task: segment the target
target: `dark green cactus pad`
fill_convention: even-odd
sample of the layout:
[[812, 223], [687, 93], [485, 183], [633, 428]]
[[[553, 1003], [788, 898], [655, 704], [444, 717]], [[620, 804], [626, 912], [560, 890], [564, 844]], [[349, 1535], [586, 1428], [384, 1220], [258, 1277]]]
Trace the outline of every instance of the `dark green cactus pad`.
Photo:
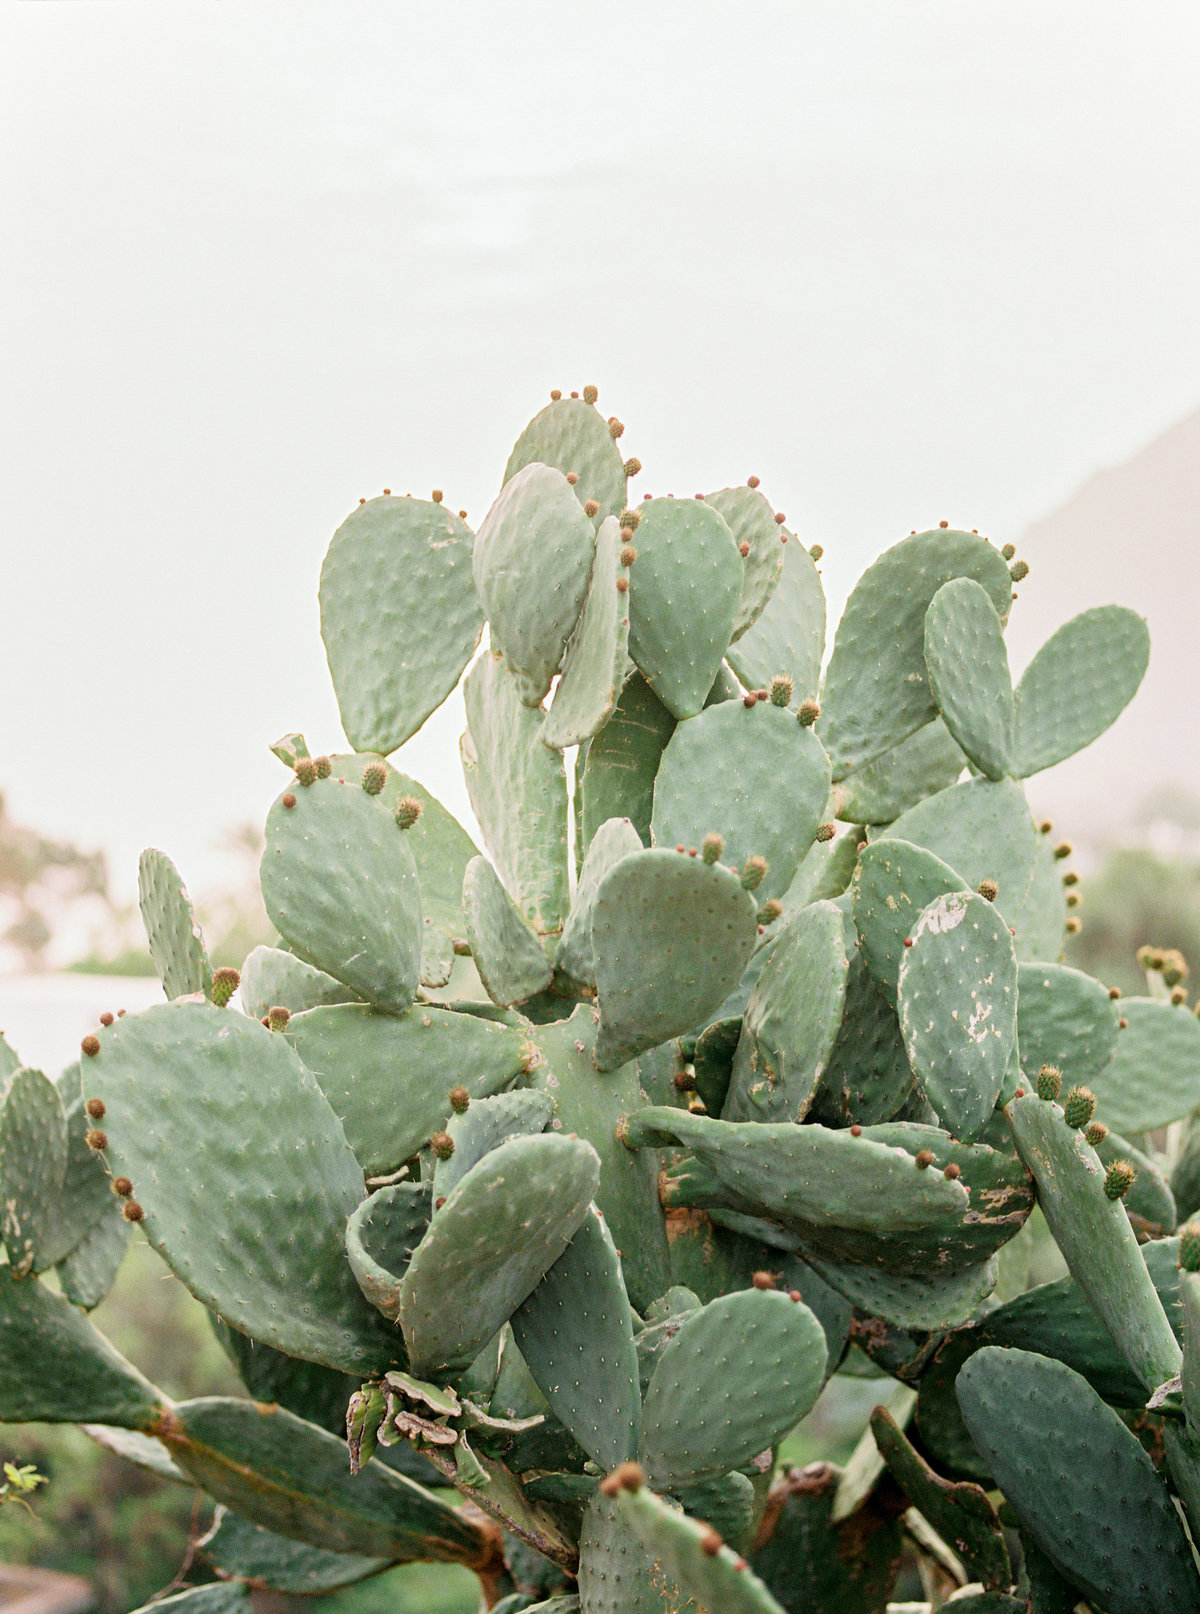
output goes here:
[[673, 1495], [689, 1516], [715, 1529], [725, 1542], [736, 1551], [747, 1551], [755, 1527], [757, 1508], [754, 1484], [742, 1473], [734, 1471], [717, 1478], [677, 1489]]
[[[773, 523], [773, 542], [782, 560], [782, 568], [764, 608], [748, 629], [740, 629], [752, 585], [751, 565], [756, 561], [757, 540], [744, 535], [753, 546], [747, 560], [742, 603], [727, 656], [733, 669], [746, 689], [768, 687], [773, 676], [782, 672], [793, 679], [793, 704], [817, 694], [825, 643], [826, 602], [819, 574], [809, 553], [790, 533], [785, 544], [780, 544], [781, 528]], [[772, 548], [764, 529], [762, 536], [769, 563]], [[722, 515], [730, 519], [720, 504], [714, 504]], [[743, 534], [735, 531], [734, 538], [741, 542]]]
[[1066, 1127], [1060, 1106], [1029, 1094], [1010, 1103], [1007, 1111], [1020, 1157], [1036, 1179], [1040, 1207], [1072, 1274], [1149, 1393], [1179, 1372], [1180, 1350], [1157, 1295], [1121, 1201], [1106, 1196], [1104, 1167], [1082, 1134]]
[[1024, 1578], [1027, 1582], [1032, 1614], [1074, 1614], [1078, 1600], [1076, 1591], [1058, 1571], [1034, 1540], [1027, 1534], [1021, 1534]]
[[870, 1417], [870, 1429], [886, 1466], [909, 1499], [945, 1541], [952, 1542], [971, 1579], [996, 1588], [1006, 1588], [1013, 1582], [1012, 1570], [1000, 1522], [984, 1490], [972, 1482], [952, 1482], [940, 1477], [916, 1451], [885, 1406], [876, 1407]]
[[467, 866], [463, 888], [463, 912], [473, 961], [490, 999], [501, 1007], [524, 1003], [550, 985], [554, 970], [537, 936], [486, 859], [480, 855]]
[[478, 659], [463, 682], [468, 728], [461, 741], [462, 762], [470, 800], [489, 852], [503, 882], [539, 935], [559, 930], [569, 907], [566, 778], [561, 756], [542, 743], [544, 716], [521, 705], [515, 682], [501, 658], [493, 654]]
[[694, 717], [702, 710], [730, 641], [740, 605], [744, 567], [732, 534], [721, 516], [702, 501], [660, 498], [641, 503], [635, 539], [638, 556], [630, 571], [629, 653], [663, 703], [679, 719]]
[[1037, 653], [1019, 683], [1015, 697], [1014, 771], [1023, 778], [1059, 763], [1091, 743], [1113, 723], [1136, 693], [1149, 662], [1149, 634], [1145, 621], [1133, 611], [1118, 605], [1087, 610], [1059, 628]]
[[967, 891], [966, 882], [950, 867], [927, 849], [890, 836], [868, 845], [860, 852], [852, 888], [852, 910], [864, 961], [889, 1002], [893, 1004], [906, 940], [911, 938], [922, 911], [935, 899], [953, 891]]
[[268, 816], [261, 870], [262, 896], [270, 917], [296, 954], [382, 1009], [401, 1014], [412, 1003], [419, 977], [422, 931], [418, 875], [406, 838], [378, 797], [368, 796], [357, 784], [331, 776], [276, 799]]
[[453, 690], [479, 642], [484, 621], [472, 579], [472, 535], [465, 523], [444, 505], [404, 496], [371, 499], [352, 513], [336, 532], [323, 563], [320, 585], [321, 629], [344, 730], [354, 749], [388, 755], [414, 734]]
[[1018, 1041], [1021, 1069], [1033, 1079], [1044, 1065], [1053, 1065], [1063, 1073], [1065, 1090], [1075, 1084], [1091, 1086], [1100, 1072], [1108, 1065], [1118, 1039], [1118, 1008], [1098, 981], [1076, 970], [1053, 963], [1022, 963], [1018, 969]]
[[900, 1516], [905, 1503], [892, 1486], [880, 1487], [851, 1515], [834, 1523], [831, 1515], [841, 1471], [821, 1461], [802, 1470], [792, 1468], [771, 1489], [767, 1516], [772, 1522], [768, 1539], [752, 1556], [752, 1566], [789, 1614], [808, 1614], [817, 1609], [833, 1614], [875, 1614], [886, 1608], [897, 1577], [904, 1548]]
[[[859, 1261], [838, 1261], [812, 1256], [809, 1260], [816, 1274], [864, 1315], [900, 1329], [923, 1332], [958, 1327], [967, 1322], [997, 1285], [998, 1269], [993, 1259], [943, 1274], [906, 1275]], [[879, 1332], [874, 1321], [865, 1325]]]
[[765, 857], [768, 868], [758, 892], [759, 900], [784, 896], [802, 856], [812, 844], [829, 796], [829, 762], [813, 730], [798, 724], [793, 713], [766, 700], [747, 708], [740, 700], [713, 706], [676, 728], [662, 756], [655, 786], [651, 835], [657, 845], [699, 848], [707, 833], [718, 832], [724, 840], [723, 862], [740, 868], [751, 855]]
[[1179, 1293], [1183, 1354], [1181, 1373], [1181, 1388], [1188, 1425], [1194, 1437], [1200, 1432], [1200, 1273], [1185, 1271], [1180, 1273]]
[[[18, 1279], [54, 1264], [62, 1253], [56, 1229], [61, 1213], [60, 1202], [68, 1160], [67, 1117], [56, 1085], [39, 1071], [24, 1066], [7, 1078], [0, 1093], [0, 1236], [11, 1268]], [[81, 1108], [72, 1114], [77, 1126], [87, 1128]]]
[[843, 1018], [813, 1105], [813, 1118], [829, 1125], [870, 1124], [889, 1120], [898, 1112], [911, 1091], [915, 1079], [904, 1044], [897, 1015], [864, 962], [858, 949], [849, 961]]
[[1184, 1007], [1153, 999], [1122, 998], [1117, 1007], [1125, 1026], [1118, 1031], [1113, 1059], [1094, 1074], [1088, 1084], [1097, 1096], [1099, 1117], [1120, 1132], [1138, 1134], [1183, 1118], [1200, 1104], [1200, 1021]]
[[1183, 1529], [1168, 1492], [1141, 1445], [1083, 1379], [1064, 1364], [1029, 1353], [991, 1347], [977, 1353], [958, 1374], [957, 1394], [968, 1429], [1021, 1523], [1062, 1574], [1090, 1600], [1114, 1614], [1148, 1614], [1196, 1607], [1200, 1585]]
[[649, 1048], [702, 1024], [739, 982], [757, 937], [756, 901], [728, 869], [660, 848], [629, 855], [608, 871], [597, 890], [592, 916], [600, 1021], [594, 1057], [600, 1070], [614, 1069]]
[[524, 705], [538, 707], [562, 664], [566, 644], [578, 622], [588, 588], [597, 539], [593, 526], [563, 473], [543, 463], [529, 463], [508, 479], [479, 527], [474, 543], [473, 570], [475, 584], [489, 627], [492, 648], [503, 654]]
[[480, 1159], [510, 1138], [541, 1133], [550, 1120], [554, 1109], [553, 1099], [544, 1092], [525, 1089], [483, 1098], [472, 1102], [464, 1113], [451, 1115], [445, 1129], [455, 1146], [449, 1157], [435, 1159], [433, 1177], [433, 1198], [447, 1197], [462, 1178]]
[[520, 1079], [530, 1055], [524, 1029], [422, 1002], [402, 1016], [376, 1014], [368, 1005], [324, 1006], [292, 1017], [284, 1034], [314, 1077], [345, 1129], [346, 1138], [366, 1176], [383, 1175], [400, 1167], [442, 1126], [450, 1110], [448, 1094], [452, 1086], [463, 1085], [474, 1099], [507, 1089]]
[[951, 1133], [968, 1142], [978, 1135], [994, 1108], [1015, 1046], [1017, 1027], [1017, 967], [1010, 931], [991, 903], [980, 895], [952, 892], [935, 899], [922, 911], [902, 956], [897, 986], [898, 1016], [909, 1060], [925, 1094]]
[[393, 1349], [382, 1324], [357, 1289], [342, 1246], [346, 1220], [362, 1198], [362, 1172], [325, 1097], [286, 1039], [239, 1015], [207, 1005], [175, 1004], [119, 1020], [100, 1033], [101, 1052], [88, 1063], [88, 1085], [106, 1104], [107, 1160], [113, 1172], [131, 1178], [147, 1236], [196, 1297], [240, 1330], [292, 1355], [352, 1371], [368, 1372], [388, 1364]]
[[599, 1075], [592, 1060], [597, 1034], [592, 1008], [581, 1004], [566, 1021], [538, 1028], [533, 1036], [542, 1061], [533, 1071], [533, 1080], [555, 1103], [554, 1129], [576, 1134], [592, 1145], [601, 1161], [601, 1182], [595, 1198], [623, 1261], [624, 1279], [634, 1305], [643, 1308], [660, 1295], [669, 1283], [666, 1229], [658, 1192], [658, 1159], [654, 1151], [632, 1153], [617, 1135], [622, 1118], [643, 1106], [636, 1065], [631, 1063]]
[[961, 577], [944, 584], [931, 601], [925, 617], [924, 656], [931, 690], [949, 733], [980, 772], [993, 781], [1002, 779], [1012, 770], [1014, 709], [1012, 685], [1000, 616], [987, 591], [971, 578]]
[[816, 901], [837, 899], [848, 890], [856, 867], [859, 845], [858, 837], [852, 832], [827, 841], [815, 842], [802, 857], [792, 881], [782, 898], [783, 914], [773, 927], [775, 931], [794, 913]]
[[834, 779], [840, 779], [902, 742], [937, 715], [924, 660], [925, 615], [937, 591], [952, 578], [967, 577], [982, 585], [998, 615], [1006, 619], [1012, 595], [1008, 567], [998, 550], [976, 535], [948, 528], [912, 535], [882, 555], [858, 581], [842, 614], [826, 674], [822, 698], [821, 734], [833, 764]]
[[592, 1206], [564, 1252], [511, 1316], [512, 1333], [530, 1371], [553, 1411], [592, 1460], [607, 1470], [632, 1457], [637, 1446], [640, 1415], [638, 1362], [620, 1258], [604, 1220]]
[[694, 1484], [745, 1464], [785, 1435], [810, 1409], [824, 1385], [827, 1353], [824, 1329], [806, 1305], [781, 1292], [748, 1288], [715, 1300], [687, 1317], [659, 1354], [645, 1399], [639, 1456], [653, 1484], [670, 1487]]
[[631, 852], [642, 851], [642, 842], [629, 818], [613, 818], [600, 825], [591, 840], [581, 867], [570, 911], [555, 953], [555, 971], [570, 983], [595, 990], [595, 963], [592, 939], [592, 916], [595, 897], [601, 881], [610, 868]]
[[280, 1006], [295, 1014], [323, 1005], [362, 1001], [348, 987], [289, 952], [271, 947], [257, 945], [247, 957], [242, 967], [239, 994], [245, 1013], [259, 1020], [273, 1007]]
[[[732, 1076], [735, 1053], [741, 1036], [743, 1023], [740, 1018], [730, 1017], [710, 1024], [696, 1041], [693, 1057], [695, 1088], [709, 1115], [720, 1115], [724, 1106]], [[653, 1095], [648, 1093], [652, 1103], [664, 1102]]]
[[628, 656], [629, 613], [628, 592], [617, 589], [618, 579], [627, 575], [620, 561], [623, 545], [617, 518], [609, 517], [599, 528], [587, 594], [576, 626], [566, 646], [561, 675], [543, 730], [544, 743], [557, 749], [585, 742], [603, 726], [612, 712], [630, 664]]
[[[748, 484], [720, 489], [705, 496], [705, 502], [721, 516], [728, 526], [739, 549], [743, 543], [749, 547], [744, 559], [741, 596], [731, 639], [737, 641], [758, 621], [775, 592], [783, 567], [786, 538], [771, 506], [762, 494]], [[746, 687], [758, 687], [768, 682], [773, 672], [793, 670], [780, 661], [764, 677], [752, 680]], [[810, 692], [807, 685], [802, 685], [798, 699]]]
[[966, 757], [939, 717], [868, 763], [845, 776], [836, 787], [834, 797], [837, 818], [852, 823], [887, 824], [930, 795], [948, 787], [958, 780], [966, 763]]
[[11, 1267], [0, 1268], [0, 1417], [6, 1422], [94, 1422], [145, 1431], [155, 1430], [167, 1399], [95, 1329], [66, 1298], [53, 1292], [35, 1277], [15, 1278]]
[[844, 945], [842, 916], [831, 903], [821, 902], [800, 911], [774, 943], [768, 961], [749, 997], [722, 1116], [727, 1120], [800, 1121], [806, 1115], [828, 1061], [843, 1018], [848, 964]]
[[177, 1404], [156, 1431], [178, 1465], [217, 1500], [250, 1522], [280, 1535], [329, 1551], [384, 1558], [393, 1562], [417, 1561], [481, 1563], [488, 1557], [493, 1532], [452, 1508], [444, 1499], [378, 1462], [367, 1463], [358, 1475], [350, 1476], [344, 1442], [281, 1408], [247, 1401], [210, 1397]]
[[403, 1276], [400, 1318], [413, 1372], [421, 1377], [460, 1372], [467, 1367], [568, 1246], [599, 1186], [600, 1164], [595, 1151], [579, 1139], [542, 1134], [513, 1139], [483, 1157], [459, 1183], [435, 1217]]
[[428, 1228], [432, 1203], [426, 1184], [404, 1183], [383, 1186], [359, 1204], [347, 1222], [345, 1245], [347, 1258], [364, 1297], [391, 1322], [399, 1322], [402, 1279], [413, 1253]]
[[598, 1493], [584, 1511], [580, 1543], [579, 1584], [582, 1608], [588, 1614], [705, 1614], [704, 1609], [678, 1587], [652, 1552], [645, 1547], [622, 1516], [616, 1501]]
[[626, 478], [623, 459], [608, 424], [593, 405], [577, 398], [558, 398], [545, 407], [529, 422], [511, 451], [504, 474], [505, 484], [527, 465], [537, 462], [578, 478], [573, 490], [580, 504], [593, 499], [600, 505], [597, 521], [622, 512], [626, 499]]
[[786, 1614], [739, 1554], [712, 1539], [711, 1528], [681, 1513], [644, 1487], [636, 1492], [622, 1491], [616, 1500], [618, 1512], [662, 1570], [687, 1594], [697, 1599], [703, 1608], [725, 1610], [730, 1614]]
[[582, 846], [586, 850], [602, 824], [612, 818], [629, 818], [643, 843], [649, 845], [656, 775], [663, 752], [674, 731], [677, 722], [640, 673], [635, 671], [624, 684], [611, 717], [590, 741], [584, 761], [576, 804], [577, 817], [582, 826]]
[[163, 852], [148, 848], [142, 853], [139, 865], [139, 904], [151, 955], [168, 999], [199, 992], [210, 993], [213, 970], [208, 959], [202, 933], [187, 892], [173, 863]]
[[326, 1550], [284, 1537], [251, 1522], [223, 1507], [218, 1507], [212, 1528], [197, 1544], [203, 1560], [224, 1576], [231, 1576], [277, 1592], [314, 1596], [359, 1582], [389, 1567], [389, 1559]]
[[287, 1355], [230, 1327], [210, 1312], [208, 1316], [213, 1333], [253, 1399], [260, 1402], [276, 1402], [298, 1416], [340, 1436], [345, 1434], [347, 1406], [352, 1395], [361, 1386], [361, 1376], [345, 1374], [317, 1363], [307, 1362]]
[[159, 1609], [166, 1608], [169, 1614], [251, 1614], [251, 1589], [244, 1584], [219, 1582], [192, 1588], [163, 1599], [156, 1599], [137, 1610], [133, 1614], [155, 1614]]
[[90, 1311], [102, 1301], [110, 1290], [127, 1249], [132, 1228], [110, 1196], [105, 1212], [55, 1268], [63, 1294], [72, 1304]]

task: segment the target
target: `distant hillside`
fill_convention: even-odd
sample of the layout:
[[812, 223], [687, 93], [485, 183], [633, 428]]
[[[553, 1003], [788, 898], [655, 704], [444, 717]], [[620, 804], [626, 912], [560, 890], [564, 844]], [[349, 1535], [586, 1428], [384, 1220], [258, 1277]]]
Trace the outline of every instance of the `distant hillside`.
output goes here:
[[1031, 574], [1019, 587], [1008, 635], [1014, 678], [1059, 623], [1082, 609], [1114, 602], [1131, 606], [1148, 619], [1152, 644], [1150, 666], [1138, 696], [1113, 728], [1086, 752], [1029, 782], [1035, 811], [1048, 813], [1077, 834], [1100, 838], [1138, 812], [1153, 793], [1167, 798], [1167, 786], [1200, 798], [1200, 737], [1192, 703], [1200, 657], [1200, 416], [1198, 410], [1123, 464], [1096, 473], [1061, 509], [1032, 526], [1018, 546], [1018, 555], [1029, 562]]

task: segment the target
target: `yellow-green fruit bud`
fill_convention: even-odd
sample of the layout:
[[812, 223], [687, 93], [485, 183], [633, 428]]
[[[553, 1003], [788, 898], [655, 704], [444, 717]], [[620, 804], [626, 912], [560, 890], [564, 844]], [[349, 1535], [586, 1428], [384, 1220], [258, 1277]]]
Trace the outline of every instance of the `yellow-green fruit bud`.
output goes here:
[[608, 424], [610, 435], [614, 440], [619, 439], [625, 429], [624, 424], [615, 416], [609, 417]]
[[281, 1032], [285, 1030], [290, 1020], [290, 1012], [286, 1007], [277, 1005], [271, 1007], [268, 1011], [266, 1018], [268, 1029], [274, 1032]]
[[620, 562], [622, 566], [629, 567], [633, 565], [637, 558], [637, 549], [631, 544], [625, 544], [620, 553]]
[[361, 783], [363, 791], [371, 796], [379, 795], [385, 787], [387, 779], [387, 766], [381, 762], [371, 762], [364, 767], [361, 778]]
[[778, 707], [786, 708], [791, 701], [794, 689], [794, 680], [783, 672], [772, 677], [770, 685], [770, 700], [772, 704]]
[[415, 797], [404, 797], [397, 803], [395, 814], [397, 825], [402, 829], [406, 830], [414, 826], [421, 815], [422, 805]]
[[759, 910], [757, 917], [758, 924], [764, 926], [774, 922], [779, 917], [783, 910], [783, 905], [778, 899], [772, 898], [766, 901]]
[[1038, 1074], [1036, 1085], [1039, 1098], [1048, 1101], [1052, 1101], [1058, 1098], [1061, 1088], [1061, 1072], [1057, 1067], [1048, 1064], [1042, 1066]]
[[1019, 582], [1024, 580], [1029, 574], [1030, 569], [1028, 563], [1023, 560], [1017, 560], [1010, 568], [1010, 576], [1014, 582]]
[[741, 882], [744, 889], [748, 891], [755, 891], [760, 887], [767, 871], [767, 864], [765, 859], [760, 856], [752, 856], [747, 858], [741, 873]]
[[818, 826], [814, 836], [817, 843], [826, 843], [830, 841], [834, 838], [836, 831], [835, 825], [831, 822], [827, 822]]
[[455, 1147], [454, 1141], [446, 1131], [437, 1131], [430, 1137], [430, 1147], [435, 1156], [440, 1160], [447, 1160], [453, 1155]]
[[1006, 561], [1011, 561], [1014, 557], [1016, 552], [1014, 544], [1006, 543], [1001, 549], [1002, 558]]
[[599, 508], [599, 504], [595, 499], [590, 499], [585, 501], [583, 506], [585, 514], [590, 517], [594, 517], [598, 514]]
[[330, 758], [324, 754], [314, 759], [314, 766], [318, 780], [330, 777], [332, 770], [332, 763]]
[[1128, 1160], [1117, 1160], [1110, 1165], [1105, 1176], [1104, 1189], [1106, 1196], [1113, 1201], [1123, 1198], [1128, 1192], [1136, 1177], [1136, 1170]]
[[701, 849], [703, 860], [706, 864], [714, 864], [718, 862], [724, 850], [724, 844], [723, 837], [718, 833], [712, 832], [704, 836]]
[[305, 787], [311, 786], [317, 778], [316, 762], [309, 756], [298, 760], [295, 765], [295, 771], [298, 782]]
[[1084, 1136], [1089, 1144], [1094, 1148], [1098, 1148], [1108, 1135], [1108, 1129], [1103, 1122], [1093, 1121], [1086, 1129]]
[[635, 509], [626, 509], [620, 513], [619, 521], [622, 529], [627, 529], [631, 532], [636, 531], [641, 519], [640, 513]]
[[234, 968], [226, 966], [218, 969], [214, 972], [211, 990], [211, 1000], [216, 1007], [226, 1006], [240, 985], [240, 973]]
[[624, 462], [624, 471], [627, 478], [633, 477], [639, 474], [642, 469], [642, 463], [637, 457], [632, 457]]
[[1171, 949], [1163, 954], [1162, 971], [1164, 982], [1168, 987], [1175, 987], [1188, 977], [1188, 966], [1182, 953], [1175, 949]]
[[1064, 1118], [1067, 1126], [1074, 1130], [1078, 1130], [1089, 1125], [1095, 1112], [1096, 1102], [1095, 1095], [1086, 1086], [1075, 1086], [1067, 1093], [1063, 1101]]
[[980, 881], [977, 887], [977, 893], [990, 902], [994, 902], [998, 894], [998, 883], [993, 879], [985, 878]]
[[448, 1096], [451, 1107], [456, 1114], [464, 1114], [470, 1106], [470, 1096], [468, 1090], [463, 1086], [457, 1085], [450, 1089]]
[[812, 726], [820, 716], [820, 706], [814, 699], [808, 698], [801, 702], [797, 710], [797, 717], [800, 724], [805, 727]]
[[819, 544], [813, 544], [809, 550], [810, 557], [815, 564], [822, 559], [824, 552], [823, 546]]
[[1180, 1229], [1179, 1238], [1178, 1265], [1180, 1269], [1189, 1272], [1200, 1272], [1200, 1222], [1191, 1222]]

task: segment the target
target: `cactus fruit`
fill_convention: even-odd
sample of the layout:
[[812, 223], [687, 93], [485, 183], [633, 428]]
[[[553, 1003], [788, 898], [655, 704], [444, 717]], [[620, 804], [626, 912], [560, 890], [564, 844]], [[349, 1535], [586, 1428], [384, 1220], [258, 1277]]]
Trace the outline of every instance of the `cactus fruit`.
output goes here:
[[[298, 732], [271, 748], [290, 772], [268, 818], [261, 886], [282, 942], [214, 971], [180, 875], [160, 851], [142, 857], [140, 903], [167, 1001], [139, 1015], [105, 1016], [57, 1084], [0, 1050], [0, 1419], [87, 1422], [110, 1443], [204, 1487], [223, 1510], [197, 1552], [221, 1580], [182, 1595], [179, 1612], [246, 1608], [249, 1590], [326, 1592], [412, 1559], [474, 1568], [491, 1607], [596, 1614], [832, 1609], [879, 1614], [920, 1583], [965, 1608], [1193, 1609], [1200, 1585], [1179, 1518], [1200, 1538], [1200, 1229], [1174, 1223], [1199, 1209], [1192, 1138], [1200, 1108], [1200, 1035], [1178, 954], [1149, 949], [1147, 996], [1122, 999], [1060, 961], [1075, 884], [1067, 844], [1032, 819], [1021, 780], [1086, 745], [1122, 711], [1146, 668], [1146, 625], [1118, 605], [1074, 617], [1043, 646], [1014, 690], [1003, 631], [1023, 561], [948, 522], [900, 541], [869, 569], [849, 598], [822, 678], [827, 618], [817, 560], [752, 478], [698, 497], [628, 499], [638, 465], [592, 386], [552, 397], [518, 439], [478, 536], [435, 495], [364, 499], [333, 536], [320, 579], [321, 631], [350, 752], [313, 755]], [[252, 1398], [174, 1402], [120, 1356], [91, 1322], [135, 1225], [210, 1313]], [[462, 681], [467, 727], [460, 754], [483, 849], [425, 789], [386, 761]], [[787, 1468], [788, 1439], [827, 1385], [860, 1407], [866, 1373], [882, 1404], [849, 1467]], [[1036, 1203], [1071, 1276], [1024, 1291], [1020, 1232]], [[1023, 1580], [987, 1491], [998, 1488], [1022, 1535]]]

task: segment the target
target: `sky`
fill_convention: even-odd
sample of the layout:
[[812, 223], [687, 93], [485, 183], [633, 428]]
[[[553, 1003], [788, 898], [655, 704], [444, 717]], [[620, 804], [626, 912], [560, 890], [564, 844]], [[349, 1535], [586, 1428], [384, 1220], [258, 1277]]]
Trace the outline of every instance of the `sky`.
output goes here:
[[[167, 849], [195, 889], [220, 877], [223, 829], [264, 813], [285, 779], [267, 744], [292, 728], [326, 751], [342, 741], [319, 634], [315, 586], [328, 538], [363, 495], [439, 488], [477, 524], [496, 493], [511, 442], [553, 389], [599, 385], [601, 408], [628, 423], [621, 447], [644, 462], [637, 492], [693, 494], [754, 475], [805, 542], [825, 545], [825, 581], [835, 603], [881, 548], [942, 518], [1012, 541], [1102, 465], [1122, 459], [1200, 404], [1200, 217], [1195, 210], [1200, 12], [1192, 0], [841, 1], [529, 3], [29, 3], [0, 2], [0, 355], [0, 790], [25, 822], [108, 852], [118, 891], [132, 893], [142, 846]], [[452, 704], [394, 759], [465, 814], [456, 743], [462, 712]]]

